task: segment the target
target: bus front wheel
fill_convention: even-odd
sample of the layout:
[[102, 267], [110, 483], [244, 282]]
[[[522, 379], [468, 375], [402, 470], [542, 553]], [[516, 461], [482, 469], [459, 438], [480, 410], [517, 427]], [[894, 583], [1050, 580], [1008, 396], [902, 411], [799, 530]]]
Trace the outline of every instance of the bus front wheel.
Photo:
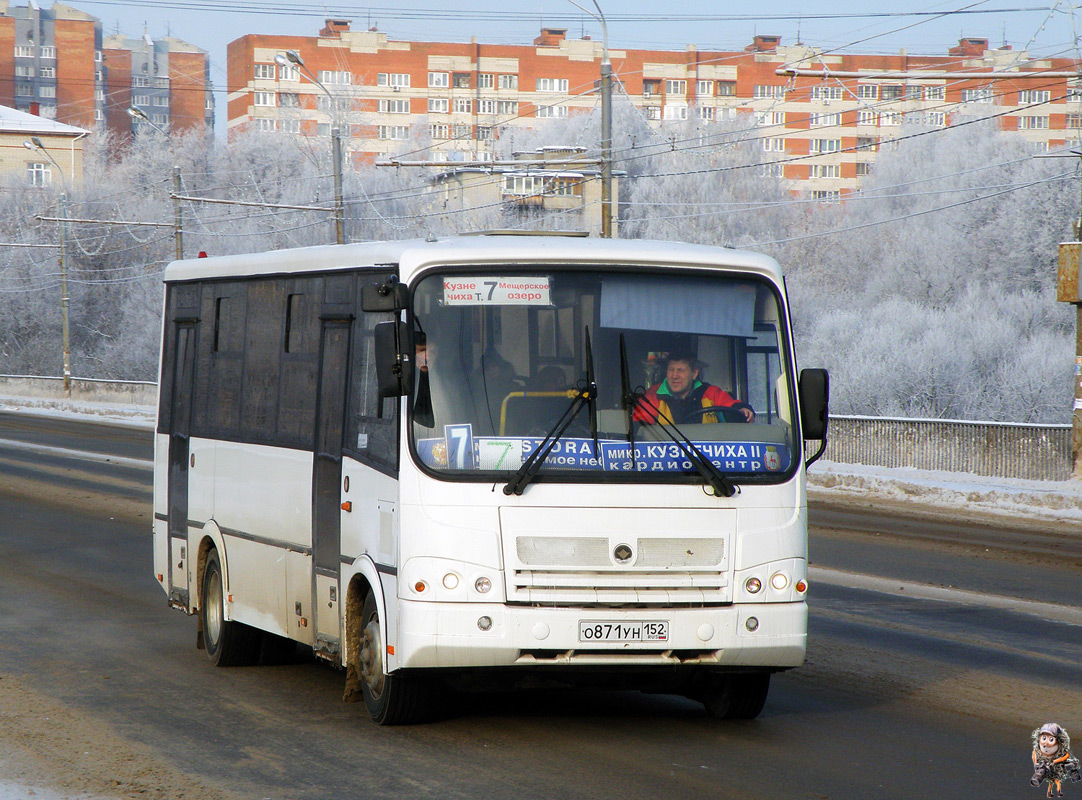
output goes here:
[[770, 672], [740, 674], [738, 673], [712, 676], [705, 686], [699, 691], [696, 698], [704, 704], [709, 715], [721, 719], [752, 719], [758, 716], [763, 709], [769, 690]]
[[428, 699], [425, 685], [418, 678], [395, 674], [387, 674], [384, 669], [385, 640], [374, 593], [370, 592], [365, 599], [361, 621], [359, 663], [363, 697], [369, 717], [379, 725], [409, 724], [424, 718]]
[[226, 620], [224, 614], [224, 582], [219, 555], [215, 549], [208, 553], [204, 568], [201, 592], [200, 613], [207, 656], [213, 665], [222, 667], [251, 665], [257, 660], [260, 647], [260, 632], [242, 623]]

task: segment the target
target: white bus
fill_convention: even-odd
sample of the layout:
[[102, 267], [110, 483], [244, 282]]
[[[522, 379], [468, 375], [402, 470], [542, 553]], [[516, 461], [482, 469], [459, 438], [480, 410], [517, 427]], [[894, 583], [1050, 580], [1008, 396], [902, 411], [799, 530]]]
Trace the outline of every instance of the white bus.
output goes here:
[[167, 269], [154, 486], [154, 573], [173, 606], [199, 617], [198, 643], [217, 666], [257, 663], [262, 652], [298, 642], [346, 670], [346, 699], [363, 699], [373, 721], [389, 725], [423, 719], [444, 688], [522, 678], [666, 691], [698, 699], [714, 717], [755, 717], [764, 705], [771, 673], [803, 663], [807, 630], [805, 439], [826, 441], [827, 375], [818, 369], [797, 374], [784, 284], [777, 263], [761, 254], [667, 242], [541, 236], [485, 235], [320, 247], [173, 262]]

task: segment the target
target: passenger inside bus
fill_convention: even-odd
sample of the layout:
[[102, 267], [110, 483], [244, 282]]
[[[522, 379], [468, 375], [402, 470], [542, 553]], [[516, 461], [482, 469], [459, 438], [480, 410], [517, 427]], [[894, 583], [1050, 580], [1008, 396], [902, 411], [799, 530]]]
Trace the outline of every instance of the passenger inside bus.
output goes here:
[[717, 423], [720, 417], [726, 421], [741, 422], [754, 422], [755, 416], [752, 406], [737, 400], [720, 388], [699, 379], [704, 365], [690, 353], [677, 352], [669, 355], [664, 379], [648, 389], [635, 408], [633, 420], [647, 424], [656, 424], [660, 416], [661, 422], [678, 423]]

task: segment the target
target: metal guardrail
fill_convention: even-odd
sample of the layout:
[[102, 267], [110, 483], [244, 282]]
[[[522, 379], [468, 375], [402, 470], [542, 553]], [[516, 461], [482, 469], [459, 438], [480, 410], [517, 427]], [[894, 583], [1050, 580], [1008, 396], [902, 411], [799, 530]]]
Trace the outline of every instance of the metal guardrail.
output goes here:
[[[824, 458], [837, 463], [909, 468], [1041, 481], [1061, 481], [1071, 478], [1071, 426], [932, 419], [894, 418], [855, 416], [831, 416]], [[72, 378], [72, 400], [152, 405], [156, 403], [156, 383]], [[34, 397], [63, 398], [62, 378], [0, 375], [0, 394]], [[807, 442], [808, 453], [818, 448], [818, 442]]]
[[828, 431], [828, 444], [823, 457], [828, 460], [843, 463], [968, 473], [988, 476], [1043, 481], [1061, 481], [1071, 478], [1071, 425], [1045, 425], [933, 419], [915, 419], [854, 416], [831, 416]]

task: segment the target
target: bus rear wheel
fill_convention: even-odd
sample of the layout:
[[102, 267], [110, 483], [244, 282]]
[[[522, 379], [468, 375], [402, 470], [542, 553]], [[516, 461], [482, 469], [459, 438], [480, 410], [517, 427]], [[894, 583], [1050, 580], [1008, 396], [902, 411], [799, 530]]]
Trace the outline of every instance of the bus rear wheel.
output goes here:
[[753, 719], [761, 713], [769, 692], [770, 672], [742, 673], [714, 675], [696, 695], [696, 699], [702, 702], [710, 716], [721, 719]]
[[207, 656], [213, 665], [222, 667], [251, 665], [258, 659], [261, 641], [261, 635], [259, 631], [241, 623], [224, 619], [224, 582], [219, 556], [215, 549], [208, 553], [204, 569], [201, 591], [200, 614]]
[[365, 599], [361, 621], [359, 662], [363, 697], [368, 714], [373, 721], [381, 725], [400, 725], [422, 721], [428, 711], [429, 695], [426, 684], [417, 677], [398, 674], [385, 674], [384, 667], [385, 641], [374, 593], [370, 592]]

